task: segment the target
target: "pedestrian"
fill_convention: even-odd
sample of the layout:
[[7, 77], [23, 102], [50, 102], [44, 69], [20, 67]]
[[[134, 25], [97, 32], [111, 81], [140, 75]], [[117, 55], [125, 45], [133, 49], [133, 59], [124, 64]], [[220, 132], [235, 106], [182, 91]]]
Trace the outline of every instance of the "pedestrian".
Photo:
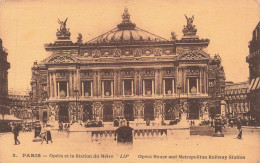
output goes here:
[[238, 118], [237, 124], [237, 128], [239, 131], [239, 133], [237, 137], [238, 139], [242, 139], [242, 126], [240, 118]]
[[41, 145], [45, 140], [47, 143], [47, 135], [45, 126], [43, 124], [43, 127], [40, 134], [41, 140], [42, 138]]
[[69, 131], [67, 129], [67, 123], [65, 123], [64, 128], [65, 131]]
[[213, 125], [213, 120], [211, 120], [211, 128], [215, 127]]
[[63, 131], [63, 125], [61, 121], [59, 124], [59, 131]]
[[46, 137], [47, 135], [46, 140], [46, 141], [48, 145], [48, 141], [52, 141], [50, 142], [53, 143], [50, 129], [50, 126], [47, 126], [46, 129]]
[[70, 128], [70, 124], [68, 122], [67, 128], [67, 132], [68, 132]]
[[20, 128], [20, 126], [18, 125], [16, 125], [13, 130], [14, 135], [15, 145], [19, 145], [20, 143], [20, 141], [18, 139]]
[[35, 138], [40, 136], [41, 131], [41, 127], [42, 128], [40, 123], [36, 123], [35, 126], [35, 135], [34, 136]]

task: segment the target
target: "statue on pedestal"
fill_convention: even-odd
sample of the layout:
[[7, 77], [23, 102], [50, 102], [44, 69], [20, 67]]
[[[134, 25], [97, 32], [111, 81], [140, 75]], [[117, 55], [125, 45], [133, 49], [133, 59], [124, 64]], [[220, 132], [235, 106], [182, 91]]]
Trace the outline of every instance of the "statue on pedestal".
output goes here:
[[196, 29], [194, 24], [193, 26], [194, 15], [190, 18], [189, 18], [185, 15], [187, 21], [187, 25], [183, 27], [185, 28], [182, 30], [184, 34], [184, 36], [195, 36], [197, 31], [197, 29]]
[[60, 19], [58, 19], [58, 23], [60, 24], [60, 29], [58, 29], [56, 35], [58, 39], [70, 39], [71, 32], [70, 34], [69, 29], [66, 28], [66, 23], [68, 18], [67, 17], [65, 21], [60, 21]]

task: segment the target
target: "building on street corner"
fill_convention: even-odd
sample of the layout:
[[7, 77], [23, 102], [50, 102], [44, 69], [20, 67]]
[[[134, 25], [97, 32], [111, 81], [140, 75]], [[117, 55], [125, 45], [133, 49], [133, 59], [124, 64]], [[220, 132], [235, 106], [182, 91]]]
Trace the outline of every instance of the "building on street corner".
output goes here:
[[56, 34], [58, 40], [44, 46], [48, 55], [47, 58], [40, 62], [35, 62], [32, 68], [31, 93], [31, 100], [38, 109], [40, 118], [44, 122], [49, 122], [58, 121], [63, 122], [84, 121], [97, 118], [105, 122], [112, 122], [115, 117], [125, 117], [128, 121], [141, 122], [148, 120], [153, 121], [160, 121], [180, 118], [183, 112], [187, 113], [187, 119], [199, 120], [208, 119], [221, 111], [221, 101], [224, 97], [225, 75], [220, 56], [216, 54], [212, 59], [207, 52], [207, 48], [209, 44], [209, 39], [201, 39], [196, 35], [197, 29], [193, 23], [194, 17], [188, 18], [186, 15], [187, 23], [182, 30], [183, 34], [182, 38], [178, 40], [174, 32], [171, 35], [171, 41], [140, 28], [130, 20], [130, 15], [127, 9], [125, 9], [122, 18], [122, 22], [113, 29], [84, 43], [83, 43], [81, 33], [75, 43], [70, 40], [70, 32], [66, 26], [67, 18], [64, 22], [59, 20], [60, 27]]
[[8, 69], [10, 69], [10, 64], [7, 60], [7, 56], [8, 56], [7, 50], [3, 47], [2, 39], [0, 39], [0, 114], [4, 115], [5, 114], [10, 114], [10, 109], [9, 107], [10, 101], [8, 97]]
[[248, 96], [249, 90], [249, 82], [239, 82], [241, 83], [226, 82], [225, 93], [226, 108], [225, 113], [226, 111], [226, 116], [230, 119], [234, 119], [239, 117], [243, 120], [249, 123], [250, 123], [251, 119], [250, 113], [250, 109], [249, 104], [250, 104]]
[[21, 90], [13, 89], [9, 89], [8, 91], [8, 95], [11, 101], [10, 106], [10, 113], [16, 117], [20, 119], [27, 120], [32, 120], [32, 111], [30, 106], [29, 95], [30, 90], [29, 89]]
[[253, 31], [252, 35], [252, 39], [249, 43], [249, 54], [246, 58], [247, 63], [248, 61], [249, 67], [249, 81], [250, 79], [249, 92], [250, 108], [250, 114], [259, 126], [260, 124], [260, 78], [260, 62], [259, 64], [260, 58], [260, 20], [259, 22]]

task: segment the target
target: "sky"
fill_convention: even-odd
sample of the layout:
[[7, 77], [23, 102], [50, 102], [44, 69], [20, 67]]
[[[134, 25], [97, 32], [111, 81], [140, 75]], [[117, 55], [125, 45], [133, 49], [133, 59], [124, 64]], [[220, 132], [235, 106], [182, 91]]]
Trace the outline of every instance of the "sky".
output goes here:
[[139, 27], [169, 40], [173, 31], [177, 34], [177, 38], [181, 40], [183, 26], [186, 25], [185, 13], [188, 17], [195, 16], [194, 23], [198, 30], [197, 35], [201, 38], [207, 38], [211, 40], [208, 48], [208, 52], [212, 57], [216, 54], [220, 54], [227, 81], [240, 82], [247, 81], [249, 76], [248, 64], [246, 62], [246, 56], [249, 54], [248, 43], [252, 38], [252, 31], [260, 20], [260, 0], [160, 0], [78, 0], [0, 0], [0, 37], [3, 41], [3, 45], [9, 52], [8, 59], [11, 65], [8, 82], [9, 88], [18, 89], [23, 89], [30, 88], [31, 72], [31, 68], [35, 60], [40, 61], [47, 57], [44, 47], [45, 43], [53, 43], [56, 39], [56, 32], [59, 27], [57, 22], [58, 18], [64, 21], [68, 16], [67, 27], [70, 28], [72, 42], [76, 40], [79, 32], [83, 35], [83, 41], [85, 42], [116, 27], [122, 20], [121, 16], [126, 6], [131, 16], [131, 21]]

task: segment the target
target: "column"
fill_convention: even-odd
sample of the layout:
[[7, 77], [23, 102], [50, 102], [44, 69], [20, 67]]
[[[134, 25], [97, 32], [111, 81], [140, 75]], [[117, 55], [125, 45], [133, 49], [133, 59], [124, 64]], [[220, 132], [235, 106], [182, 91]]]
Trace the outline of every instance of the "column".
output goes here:
[[134, 88], [133, 81], [133, 80], [131, 80], [131, 94], [133, 97], [134, 93], [134, 89], [133, 86]]
[[205, 69], [204, 73], [205, 77], [205, 93], [208, 93], [208, 78], [207, 71], [209, 70]]
[[122, 95], [121, 94], [121, 88], [122, 90], [121, 85], [121, 71], [119, 69], [118, 74], [118, 81], [117, 79], [118, 85], [118, 96]]
[[134, 89], [135, 95], [138, 95], [138, 87], [139, 89], [138, 84], [138, 70], [135, 69], [134, 78], [134, 85], [135, 85]]
[[67, 81], [66, 85], [67, 83], [67, 99], [69, 96], [69, 83]]
[[158, 75], [158, 69], [153, 70], [155, 71], [155, 94], [158, 94], [159, 96], [158, 91], [158, 87], [159, 89], [158, 84], [158, 77], [159, 73]]
[[[93, 94], [94, 96], [98, 96], [97, 90], [98, 90], [97, 76], [97, 72], [95, 70], [94, 72], [93, 78], [93, 82], [94, 86], [93, 89], [92, 88]], [[92, 84], [92, 86], [93, 86], [93, 85]]]
[[112, 97], [114, 95], [113, 90], [114, 92], [114, 87], [113, 89], [114, 84], [112, 80], [111, 82], [111, 95]]
[[49, 96], [50, 92], [50, 77], [48, 69], [47, 71], [47, 88], [46, 89], [48, 90], [46, 90]]
[[162, 93], [162, 79], [163, 81], [162, 76], [162, 70], [161, 67], [158, 71], [159, 75], [158, 83], [159, 95], [163, 94]]
[[178, 94], [177, 90], [178, 92], [177, 86], [178, 88], [179, 82], [179, 80], [178, 73], [179, 75], [178, 71], [178, 67], [176, 67], [176, 73], [175, 77], [176, 81], [175, 89]]
[[78, 85], [77, 86], [79, 92], [79, 94], [81, 89], [79, 88], [81, 87], [80, 84], [80, 79], [79, 70], [78, 68], [76, 74], [77, 72], [76, 76], [77, 74], [76, 83], [74, 83]]
[[189, 78], [187, 78], [187, 94], [191, 93], [190, 92], [189, 89], [190, 91], [189, 86]]
[[154, 80], [152, 78], [152, 97], [154, 94]]
[[163, 79], [163, 95], [165, 95], [165, 79]]
[[102, 91], [102, 96], [104, 96], [104, 81], [102, 81], [102, 89], [101, 87]]
[[196, 82], [196, 87], [197, 87], [196, 91], [197, 95], [199, 93], [198, 89], [199, 91], [199, 86], [198, 81], [199, 81], [197, 77]]
[[[142, 89], [144, 86], [142, 85], [142, 76], [141, 76], [141, 72], [143, 72], [140, 70], [138, 71], [138, 76], [139, 76], [139, 90], [138, 91], [139, 91], [139, 95], [141, 95], [142, 94]], [[144, 94], [144, 93], [143, 93]]]
[[74, 87], [73, 85], [74, 90], [77, 90], [78, 89], [77, 86], [76, 73], [75, 72], [73, 73], [74, 79], [74, 83], [73, 81]]
[[175, 91], [174, 86], [174, 79], [172, 79], [172, 93], [174, 96], [174, 89]]
[[[185, 93], [186, 85], [186, 79], [187, 81], [186, 72], [186, 68], [187, 70], [186, 66], [185, 69], [183, 66], [182, 70], [183, 74], [183, 82], [184, 80], [183, 85], [183, 93]], [[189, 91], [189, 84], [188, 82], [187, 91], [188, 93]]]
[[52, 97], [53, 97], [53, 90], [52, 77], [52, 72], [49, 72], [49, 88], [50, 92], [49, 90], [49, 96]]
[[93, 81], [90, 82], [91, 86], [91, 97], [93, 97]]
[[97, 96], [101, 96], [102, 95], [101, 92], [101, 76], [100, 71], [96, 72], [99, 73], [96, 75], [98, 75], [97, 79], [98, 87], [97, 85], [98, 89]]
[[86, 96], [84, 94], [85, 90], [84, 92], [84, 82], [82, 80], [82, 87], [81, 85], [82, 89], [81, 88], [82, 92], [82, 97]]
[[60, 97], [60, 82], [57, 82], [58, 88], [58, 97]]
[[199, 89], [199, 93], [202, 93], [202, 70], [203, 69], [199, 68], [200, 75], [199, 84], [200, 85]]
[[117, 89], [117, 70], [115, 69], [113, 70], [114, 80], [114, 95], [117, 96], [118, 96]]
[[145, 80], [143, 80], [143, 96], [145, 96]]
[[53, 86], [54, 84], [54, 97], [57, 97], [57, 89], [56, 76], [56, 72], [54, 72], [53, 75], [53, 81], [54, 79], [53, 84], [54, 82]]
[[124, 79], [122, 82], [122, 88], [123, 86], [122, 90], [123, 94], [122, 92], [123, 96], [125, 96], [125, 92], [123, 91], [125, 91], [124, 86]]
[[72, 73], [74, 72], [70, 71], [69, 74], [69, 87], [70, 95], [73, 95], [73, 91], [72, 82]]

